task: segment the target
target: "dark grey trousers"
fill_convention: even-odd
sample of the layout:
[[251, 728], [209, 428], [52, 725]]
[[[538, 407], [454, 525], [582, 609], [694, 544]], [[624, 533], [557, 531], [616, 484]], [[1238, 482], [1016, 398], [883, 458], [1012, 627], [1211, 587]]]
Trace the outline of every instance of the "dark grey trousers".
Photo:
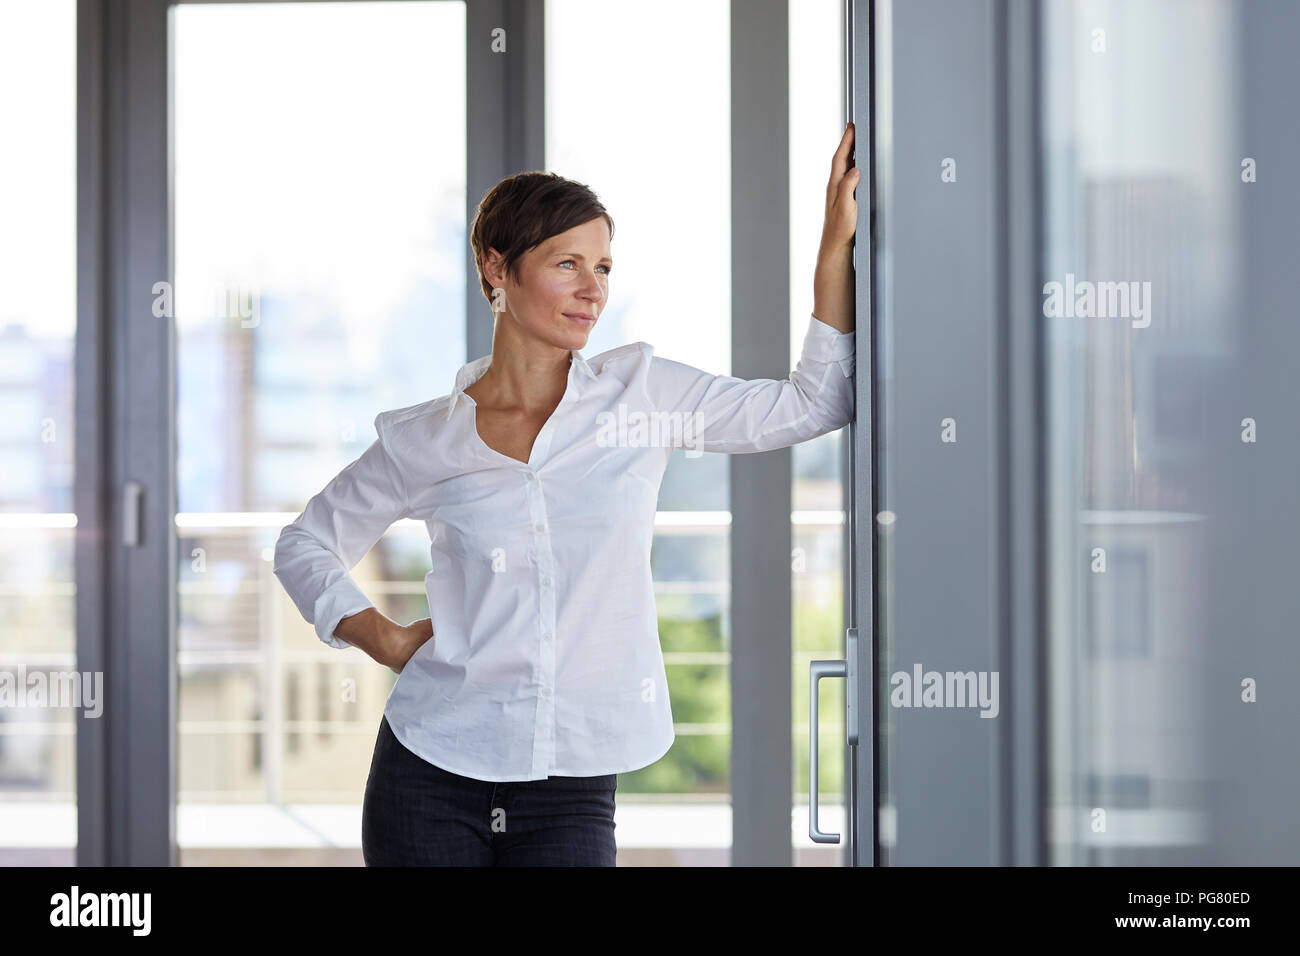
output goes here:
[[614, 814], [617, 774], [588, 777], [551, 776], [544, 780], [512, 782], [483, 781], [446, 771], [405, 749], [382, 718], [364, 796], [362, 823], [363, 856], [367, 866], [615, 866]]

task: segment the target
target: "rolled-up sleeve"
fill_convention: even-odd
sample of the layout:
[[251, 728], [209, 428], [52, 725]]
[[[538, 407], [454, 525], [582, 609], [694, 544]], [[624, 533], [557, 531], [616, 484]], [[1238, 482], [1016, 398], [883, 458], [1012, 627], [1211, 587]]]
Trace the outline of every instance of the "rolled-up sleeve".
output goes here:
[[306, 621], [314, 626], [320, 641], [339, 649], [351, 646], [333, 634], [341, 619], [374, 606], [356, 584], [349, 573], [395, 521], [408, 516], [408, 494], [401, 471], [385, 444], [379, 418], [375, 419], [379, 438], [308, 501], [302, 513], [281, 531], [274, 552], [273, 571]]
[[667, 414], [680, 413], [685, 418], [676, 447], [698, 447], [701, 451], [727, 453], [754, 453], [793, 445], [841, 428], [852, 420], [855, 408], [854, 374], [855, 332], [842, 333], [811, 315], [798, 364], [787, 379], [746, 379], [709, 373], [694, 367], [652, 355], [647, 381], [655, 411]]

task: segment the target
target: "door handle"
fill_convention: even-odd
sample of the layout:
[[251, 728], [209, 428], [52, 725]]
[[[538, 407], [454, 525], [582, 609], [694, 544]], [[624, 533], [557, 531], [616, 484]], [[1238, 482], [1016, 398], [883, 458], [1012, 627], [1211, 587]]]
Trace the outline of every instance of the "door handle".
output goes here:
[[[846, 660], [814, 660], [810, 662], [810, 684], [809, 765], [810, 771], [809, 794], [809, 836], [815, 843], [840, 843], [840, 834], [819, 830], [818, 758], [819, 682], [822, 677], [840, 677], [846, 679], [845, 694], [846, 742], [853, 747], [858, 743], [857, 710], [857, 634], [855, 626], [846, 629]], [[853, 782], [845, 780], [846, 791]]]
[[141, 506], [144, 488], [141, 482], [134, 480], [129, 480], [123, 485], [122, 506], [122, 544], [126, 547], [141, 547]]

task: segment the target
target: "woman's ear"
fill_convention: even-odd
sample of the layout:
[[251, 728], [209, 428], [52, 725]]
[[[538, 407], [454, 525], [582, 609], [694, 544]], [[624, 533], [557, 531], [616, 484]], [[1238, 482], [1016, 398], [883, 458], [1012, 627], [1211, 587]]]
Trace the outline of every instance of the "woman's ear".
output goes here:
[[490, 285], [495, 288], [503, 285], [504, 276], [500, 274], [500, 266], [502, 254], [490, 246], [484, 256], [483, 265], [484, 276]]

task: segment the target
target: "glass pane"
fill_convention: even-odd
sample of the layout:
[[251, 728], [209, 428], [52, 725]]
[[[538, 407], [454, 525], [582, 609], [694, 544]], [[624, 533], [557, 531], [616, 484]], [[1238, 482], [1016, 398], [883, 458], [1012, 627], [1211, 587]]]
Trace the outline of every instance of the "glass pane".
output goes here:
[[[547, 0], [546, 8], [546, 169], [591, 186], [615, 220], [609, 302], [583, 353], [589, 355], [638, 339], [653, 343], [658, 354], [717, 373], [730, 373], [730, 4], [724, 0], [675, 0], [654, 4], [652, 17], [643, 4], [587, 0]], [[731, 838], [727, 812], [729, 788], [729, 501], [727, 456], [713, 453], [693, 458], [674, 452], [662, 484], [652, 562], [658, 597], [659, 624], [677, 737], [670, 752], [652, 766], [619, 777], [620, 859], [627, 845], [661, 850], [654, 862], [684, 862], [684, 845], [704, 847], [690, 862], [725, 861]], [[682, 239], [712, 252], [705, 268], [678, 250]], [[593, 72], [592, 51], [618, 51]], [[665, 51], [671, 51], [672, 69], [664, 70]]]
[[[1199, 862], [1208, 837], [1210, 694], [1207, 665], [1208, 643], [1232, 638], [1208, 630], [1211, 533], [1221, 502], [1214, 489], [1225, 453], [1211, 399], [1240, 335], [1239, 279], [1234, 251], [1240, 241], [1235, 116], [1239, 4], [1134, 1], [1124, 4], [1072, 1], [1046, 4], [1043, 25], [1045, 251], [1043, 301], [1046, 347], [1050, 631], [1049, 860], [1052, 864], [1166, 866]], [[1241, 418], [1232, 400], [1225, 418]]]
[[[793, 696], [794, 791], [796, 802], [796, 863], [843, 865], [843, 845], [816, 845], [807, 837], [809, 664], [813, 659], [839, 659], [843, 656], [845, 499], [843, 457], [847, 428], [792, 446], [794, 472], [791, 559], [794, 627]], [[790, 240], [790, 368], [798, 361], [813, 305], [813, 277], [824, 218], [826, 189], [831, 157], [843, 133], [843, 45], [841, 0], [813, 0], [789, 7]], [[823, 830], [844, 833], [844, 681], [821, 681], [819, 743], [819, 825]]]
[[0, 152], [0, 460], [0, 608], [5, 624], [0, 646], [0, 865], [74, 865], [77, 845], [75, 707], [82, 706], [88, 715], [102, 709], [101, 683], [76, 671], [73, 482], [74, 452], [74, 339], [76, 324], [76, 4], [71, 0], [35, 4], [8, 0], [0, 3], [0, 125], [7, 145]]
[[[178, 343], [180, 632], [179, 837], [184, 864], [284, 863], [292, 848], [345, 847], [309, 861], [359, 863], [360, 805], [383, 706], [395, 676], [356, 649], [338, 650], [322, 644], [271, 573], [274, 540], [310, 497], [373, 441], [376, 413], [436, 397], [464, 361], [466, 233], [465, 6], [456, 2], [182, 5], [173, 9], [174, 205]], [[399, 521], [352, 573], [384, 614], [404, 622], [427, 615], [422, 585], [429, 559], [420, 524]]]

